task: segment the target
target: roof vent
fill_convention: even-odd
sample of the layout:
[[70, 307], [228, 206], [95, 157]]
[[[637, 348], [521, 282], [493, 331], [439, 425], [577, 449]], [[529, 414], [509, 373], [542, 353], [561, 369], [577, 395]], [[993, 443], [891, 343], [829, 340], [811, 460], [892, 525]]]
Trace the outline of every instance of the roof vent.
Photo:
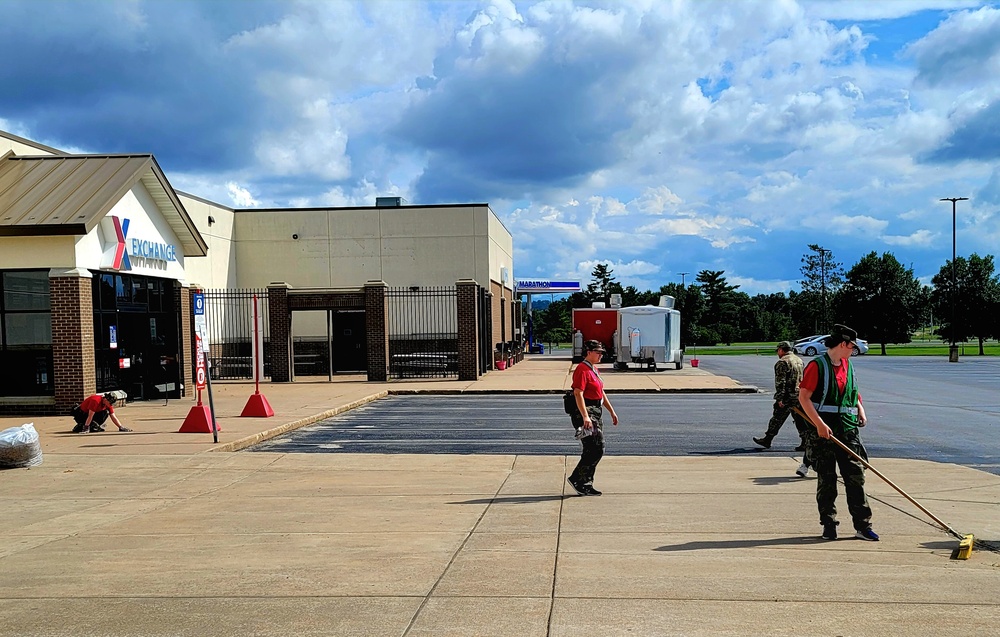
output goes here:
[[376, 197], [376, 207], [399, 207], [407, 204], [405, 199], [401, 197]]

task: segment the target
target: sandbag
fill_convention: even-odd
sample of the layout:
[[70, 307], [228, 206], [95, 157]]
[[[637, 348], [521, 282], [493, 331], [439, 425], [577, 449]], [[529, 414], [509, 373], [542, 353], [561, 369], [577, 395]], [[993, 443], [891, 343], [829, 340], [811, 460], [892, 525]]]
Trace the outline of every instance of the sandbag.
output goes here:
[[0, 469], [7, 468], [20, 468], [36, 466], [42, 463], [42, 452], [38, 434], [31, 422], [18, 427], [9, 428], [0, 432]]

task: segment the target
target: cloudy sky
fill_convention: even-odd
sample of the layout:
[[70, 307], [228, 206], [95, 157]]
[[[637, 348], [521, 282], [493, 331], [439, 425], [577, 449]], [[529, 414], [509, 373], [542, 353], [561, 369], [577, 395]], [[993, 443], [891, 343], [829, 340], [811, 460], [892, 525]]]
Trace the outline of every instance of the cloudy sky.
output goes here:
[[236, 207], [373, 205], [376, 196], [395, 195], [417, 204], [488, 202], [515, 238], [515, 277], [587, 281], [596, 262], [609, 263], [620, 282], [649, 290], [705, 269], [722, 270], [748, 293], [798, 290], [800, 260], [809, 243], [820, 243], [848, 267], [870, 251], [890, 251], [927, 281], [951, 257], [951, 206], [940, 197], [970, 196], [958, 205], [957, 253], [997, 254], [1000, 247], [1000, 3], [957, 0], [686, 0], [421, 2], [405, 0], [348, 2], [309, 0], [0, 0], [0, 129], [74, 152], [153, 152], [176, 189]]

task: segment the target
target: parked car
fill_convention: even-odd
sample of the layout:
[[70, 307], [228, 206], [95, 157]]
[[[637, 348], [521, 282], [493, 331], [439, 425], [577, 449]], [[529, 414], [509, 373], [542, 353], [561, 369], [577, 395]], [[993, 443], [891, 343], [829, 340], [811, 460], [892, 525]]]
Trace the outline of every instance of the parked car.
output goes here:
[[[824, 353], [827, 349], [823, 342], [829, 335], [820, 335], [799, 340], [794, 343], [795, 352], [801, 355], [814, 356]], [[870, 350], [867, 341], [863, 339], [856, 339], [856, 346], [852, 352], [852, 356], [856, 356], [860, 354], [865, 354]]]
[[814, 335], [798, 339], [793, 342], [793, 347], [798, 345], [809, 341], [822, 340], [826, 335]]

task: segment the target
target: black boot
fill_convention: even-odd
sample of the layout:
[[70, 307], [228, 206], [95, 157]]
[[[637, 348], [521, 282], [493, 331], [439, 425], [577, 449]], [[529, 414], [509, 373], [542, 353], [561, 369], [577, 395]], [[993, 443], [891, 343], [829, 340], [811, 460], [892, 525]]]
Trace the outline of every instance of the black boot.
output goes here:
[[754, 436], [753, 440], [755, 443], [768, 450], [771, 446], [772, 437], [767, 435], [763, 435], [765, 436], [759, 438]]

